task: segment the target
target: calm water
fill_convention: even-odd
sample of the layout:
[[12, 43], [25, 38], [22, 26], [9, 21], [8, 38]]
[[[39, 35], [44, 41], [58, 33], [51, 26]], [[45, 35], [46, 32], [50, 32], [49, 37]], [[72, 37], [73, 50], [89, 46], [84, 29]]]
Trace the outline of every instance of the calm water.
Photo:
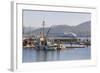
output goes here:
[[91, 57], [91, 51], [90, 47], [86, 48], [72, 48], [58, 51], [44, 51], [42, 50], [38, 51], [34, 49], [30, 48], [23, 48], [23, 57], [22, 61], [25, 63], [26, 62], [34, 62], [49, 61], [58, 61], [63, 60], [61, 61], [66, 60], [79, 60], [90, 59]]

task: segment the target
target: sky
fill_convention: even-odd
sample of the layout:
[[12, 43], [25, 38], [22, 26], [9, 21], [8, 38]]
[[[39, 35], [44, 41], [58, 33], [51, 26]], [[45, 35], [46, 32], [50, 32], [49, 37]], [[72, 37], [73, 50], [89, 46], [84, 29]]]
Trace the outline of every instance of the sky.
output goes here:
[[28, 27], [32, 27], [37, 28], [42, 27], [42, 23], [44, 19], [45, 23], [45, 27], [49, 27], [53, 25], [64, 25], [75, 26], [87, 21], [91, 21], [91, 14], [90, 13], [86, 13], [72, 12], [61, 12], [47, 11], [41, 11], [27, 10], [23, 10], [23, 26]]

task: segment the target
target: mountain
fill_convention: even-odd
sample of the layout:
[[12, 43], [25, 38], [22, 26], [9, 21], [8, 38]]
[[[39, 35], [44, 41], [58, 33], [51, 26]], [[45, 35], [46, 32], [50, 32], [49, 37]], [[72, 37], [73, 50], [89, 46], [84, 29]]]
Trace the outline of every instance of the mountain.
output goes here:
[[[35, 35], [39, 35], [41, 31], [42, 33], [43, 29], [44, 28], [39, 28], [35, 30], [31, 33], [34, 33]], [[44, 29], [44, 33], [48, 33], [47, 32], [49, 29], [49, 27], [45, 28]]]
[[52, 26], [52, 30], [49, 32], [53, 33], [56, 32], [57, 33], [70, 32], [71, 32], [72, 27], [67, 25], [55, 25], [57, 26]]
[[[71, 33], [75, 33], [77, 36], [87, 36], [90, 37], [91, 36], [91, 21], [87, 21], [87, 22], [82, 23], [76, 26], [69, 26], [66, 23], [65, 25], [54, 25], [52, 27], [46, 27], [46, 28], [44, 28], [44, 32], [46, 34], [48, 32], [49, 28], [51, 28], [50, 32], [49, 32], [49, 35], [57, 36], [59, 34], [63, 35], [64, 33], [68, 33], [71, 32]], [[42, 33], [43, 29], [42, 28], [39, 28], [31, 31], [32, 34], [39, 35], [41, 31]], [[63, 33], [63, 34], [62, 33]]]
[[28, 35], [36, 29], [33, 27], [27, 27], [23, 26], [23, 30], [22, 28], [23, 32], [23, 34]]
[[79, 36], [86, 36], [90, 37], [91, 35], [91, 21], [87, 21], [87, 22], [82, 23], [73, 28], [72, 32], [77, 34]]

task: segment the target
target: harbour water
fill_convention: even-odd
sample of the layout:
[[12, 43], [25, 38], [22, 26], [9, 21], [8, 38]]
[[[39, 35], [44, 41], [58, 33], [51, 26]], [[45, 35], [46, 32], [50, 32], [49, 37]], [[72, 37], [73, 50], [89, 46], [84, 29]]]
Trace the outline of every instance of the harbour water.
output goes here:
[[91, 48], [90, 47], [86, 47], [84, 48], [69, 48], [61, 50], [57, 50], [59, 51], [55, 50], [51, 51], [37, 50], [33, 48], [23, 48], [22, 58], [22, 62], [25, 63], [35, 62], [39, 62], [54, 61], [62, 61], [67, 60], [65, 61], [70, 60], [84, 60], [92, 58], [91, 57]]

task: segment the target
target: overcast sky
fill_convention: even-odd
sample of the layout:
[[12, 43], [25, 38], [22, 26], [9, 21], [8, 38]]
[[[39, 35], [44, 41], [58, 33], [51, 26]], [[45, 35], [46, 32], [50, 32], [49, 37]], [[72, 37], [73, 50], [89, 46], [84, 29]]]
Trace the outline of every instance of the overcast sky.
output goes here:
[[54, 25], [66, 25], [75, 26], [79, 24], [84, 22], [92, 20], [91, 19], [91, 14], [89, 13], [78, 13], [72, 12], [74, 13], [70, 12], [56, 12], [50, 11], [52, 12], [48, 11], [37, 11], [27, 10], [23, 10], [23, 25], [27, 27], [32, 27], [37, 28], [42, 26], [43, 19], [45, 22], [45, 27], [48, 27]]

